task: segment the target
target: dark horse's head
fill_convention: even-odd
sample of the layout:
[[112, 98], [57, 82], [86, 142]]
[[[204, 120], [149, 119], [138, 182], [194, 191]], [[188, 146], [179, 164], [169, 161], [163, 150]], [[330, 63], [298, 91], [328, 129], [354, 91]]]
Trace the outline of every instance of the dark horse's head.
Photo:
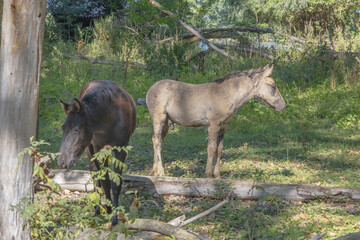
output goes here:
[[271, 74], [273, 70], [273, 65], [271, 66], [268, 65], [256, 72], [254, 72], [253, 80], [254, 80], [256, 86], [254, 90], [255, 90], [255, 97], [258, 98], [263, 101], [271, 107], [275, 109], [277, 111], [282, 111], [285, 107], [285, 102], [279, 90], [276, 85], [275, 81], [271, 78]]
[[86, 111], [85, 106], [81, 101], [75, 98], [73, 104], [68, 104], [60, 101], [62, 107], [66, 114], [68, 115], [64, 124], [62, 127], [63, 132], [63, 136], [61, 145], [60, 150], [60, 154], [58, 158], [58, 163], [59, 167], [64, 168], [71, 168], [77, 159], [78, 159], [90, 142], [92, 137], [92, 129], [89, 123]]

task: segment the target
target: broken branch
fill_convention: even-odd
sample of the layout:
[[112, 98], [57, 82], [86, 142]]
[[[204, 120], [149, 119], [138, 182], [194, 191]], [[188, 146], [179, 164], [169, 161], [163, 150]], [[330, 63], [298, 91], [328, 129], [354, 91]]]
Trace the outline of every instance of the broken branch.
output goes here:
[[180, 224], [180, 227], [184, 226], [196, 220], [209, 214], [213, 212], [224, 205], [230, 201], [227, 200], [225, 200], [221, 202], [215, 206], [195, 216], [185, 221]]

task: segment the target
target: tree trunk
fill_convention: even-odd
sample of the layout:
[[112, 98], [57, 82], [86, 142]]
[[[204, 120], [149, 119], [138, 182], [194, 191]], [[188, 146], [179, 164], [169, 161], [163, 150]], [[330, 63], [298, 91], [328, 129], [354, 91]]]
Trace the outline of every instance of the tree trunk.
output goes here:
[[[32, 193], [32, 184], [31, 180], [33, 168], [33, 162], [29, 160], [29, 156], [25, 156], [19, 164], [17, 156], [20, 151], [29, 146], [29, 138], [36, 135], [38, 101], [41, 57], [44, 28], [44, 21], [46, 14], [46, 0], [4, 0], [3, 10], [1, 42], [0, 79], [0, 159], [0, 194], [1, 198], [0, 211], [0, 239], [14, 240], [23, 239], [30, 239], [29, 231], [23, 229], [23, 221], [19, 218], [19, 212], [9, 211], [10, 206], [18, 204], [21, 199]], [[18, 164], [19, 168], [15, 170]]]

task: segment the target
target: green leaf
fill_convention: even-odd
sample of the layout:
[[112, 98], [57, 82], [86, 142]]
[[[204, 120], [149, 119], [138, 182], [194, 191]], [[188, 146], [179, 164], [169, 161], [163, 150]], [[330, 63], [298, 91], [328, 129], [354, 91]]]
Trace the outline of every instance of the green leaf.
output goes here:
[[100, 197], [99, 193], [95, 192], [91, 193], [89, 197], [90, 201], [94, 204], [98, 204], [100, 201]]
[[265, 192], [265, 188], [261, 186], [257, 185], [256, 187], [255, 185], [255, 189]]

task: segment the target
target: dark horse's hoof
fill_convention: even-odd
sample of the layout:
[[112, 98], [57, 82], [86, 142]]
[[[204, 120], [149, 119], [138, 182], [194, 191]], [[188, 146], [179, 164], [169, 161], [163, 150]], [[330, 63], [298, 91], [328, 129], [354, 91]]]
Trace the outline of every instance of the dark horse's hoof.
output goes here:
[[116, 215], [114, 215], [111, 219], [112, 226], [116, 226], [118, 223], [118, 219]]
[[94, 207], [95, 211], [95, 215], [99, 215], [100, 213], [100, 207], [101, 206], [97, 205]]

